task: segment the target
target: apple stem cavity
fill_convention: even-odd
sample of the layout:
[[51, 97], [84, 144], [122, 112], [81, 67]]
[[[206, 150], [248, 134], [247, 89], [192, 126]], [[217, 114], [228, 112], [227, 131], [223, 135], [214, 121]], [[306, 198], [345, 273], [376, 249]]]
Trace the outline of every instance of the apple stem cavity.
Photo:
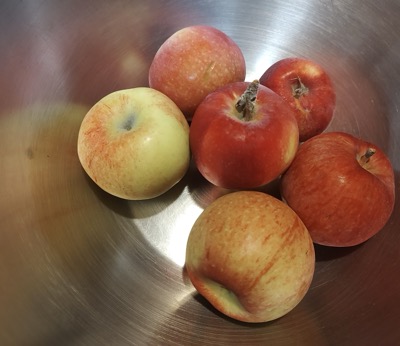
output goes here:
[[121, 129], [125, 131], [129, 131], [132, 130], [134, 123], [134, 116], [132, 115], [133, 116], [129, 116], [129, 118], [124, 121], [121, 126]]
[[372, 148], [368, 148], [364, 155], [361, 156], [360, 161], [361, 165], [367, 164], [372, 156], [376, 153], [376, 150]]
[[259, 85], [259, 80], [255, 80], [249, 84], [245, 91], [241, 96], [237, 102], [235, 106], [236, 110], [241, 114], [241, 119], [248, 121], [252, 120], [254, 111], [254, 103], [256, 99], [257, 94]]
[[294, 80], [297, 81], [293, 84], [292, 85], [292, 93], [294, 98], [298, 99], [309, 92], [309, 90], [302, 82], [300, 78], [300, 77], [297, 76]]

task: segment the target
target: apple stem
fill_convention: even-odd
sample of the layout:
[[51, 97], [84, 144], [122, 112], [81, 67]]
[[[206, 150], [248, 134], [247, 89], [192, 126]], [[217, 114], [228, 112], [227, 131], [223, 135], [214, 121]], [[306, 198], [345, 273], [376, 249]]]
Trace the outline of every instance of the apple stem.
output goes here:
[[368, 148], [364, 155], [360, 157], [360, 163], [363, 165], [369, 162], [370, 158], [376, 153], [376, 150], [372, 148]]
[[300, 78], [300, 77], [297, 76], [294, 80], [297, 82], [293, 84], [292, 85], [292, 89], [293, 97], [297, 98], [297, 99], [304, 95], [308, 93], [309, 89], [303, 84]]
[[255, 80], [249, 84], [246, 90], [241, 96], [237, 102], [235, 106], [236, 110], [243, 115], [242, 117], [245, 121], [249, 121], [252, 119], [254, 111], [254, 102], [256, 99], [258, 89], [259, 85], [259, 80]]

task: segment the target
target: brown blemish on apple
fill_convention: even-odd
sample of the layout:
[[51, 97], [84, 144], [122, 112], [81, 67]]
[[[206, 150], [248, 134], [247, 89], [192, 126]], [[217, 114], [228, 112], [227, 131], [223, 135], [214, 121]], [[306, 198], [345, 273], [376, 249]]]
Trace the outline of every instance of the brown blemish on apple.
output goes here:
[[207, 66], [203, 75], [204, 76], [204, 80], [206, 80], [206, 81], [210, 78], [213, 71], [216, 65], [216, 61], [211, 61]]

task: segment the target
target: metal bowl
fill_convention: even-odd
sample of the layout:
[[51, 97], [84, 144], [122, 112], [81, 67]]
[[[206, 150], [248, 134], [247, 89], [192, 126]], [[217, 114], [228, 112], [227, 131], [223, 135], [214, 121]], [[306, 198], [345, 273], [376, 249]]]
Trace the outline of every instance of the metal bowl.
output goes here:
[[[324, 66], [333, 79], [337, 94], [336, 114], [328, 130], [345, 131], [375, 143], [387, 153], [395, 168], [396, 192], [399, 196], [400, 144], [400, 30], [400, 2], [395, 0], [367, 1], [333, 0], [270, 1], [150, 0], [25, 1], [3, 0], [0, 5], [0, 154], [0, 345], [329, 345], [395, 345], [400, 338], [400, 218], [398, 199], [391, 218], [384, 229], [369, 241], [357, 247], [340, 249], [316, 247], [317, 263], [312, 287], [300, 304], [284, 317], [269, 323], [251, 325], [237, 322], [221, 315], [194, 291], [183, 270], [186, 240], [192, 225], [203, 208], [224, 192], [205, 182], [193, 167], [179, 184], [158, 199], [140, 202], [120, 200], [100, 190], [84, 173], [77, 158], [76, 145], [79, 125], [87, 110], [104, 95], [117, 89], [147, 85], [148, 67], [157, 49], [166, 38], [182, 27], [197, 24], [213, 25], [230, 35], [243, 50], [247, 63], [247, 80], [258, 78], [269, 65], [283, 57], [298, 56], [313, 59]], [[276, 186], [271, 186], [269, 192], [276, 193]]]

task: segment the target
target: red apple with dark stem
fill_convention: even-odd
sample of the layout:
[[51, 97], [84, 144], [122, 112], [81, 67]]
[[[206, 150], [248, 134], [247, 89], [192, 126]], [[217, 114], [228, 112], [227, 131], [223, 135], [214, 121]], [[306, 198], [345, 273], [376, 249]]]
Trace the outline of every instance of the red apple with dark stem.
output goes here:
[[335, 107], [336, 97], [332, 81], [325, 70], [321, 66], [315, 62], [310, 60], [297, 58], [285, 58], [275, 63], [266, 70], [260, 79], [260, 83], [273, 90], [288, 102], [295, 112], [299, 128], [299, 138], [301, 142], [323, 132], [328, 126], [332, 120]]
[[191, 149], [195, 163], [200, 172], [208, 181], [217, 186], [229, 189], [247, 189], [259, 187], [276, 179], [291, 164], [298, 147], [298, 126], [293, 112], [286, 102], [274, 92], [256, 82], [240, 82], [228, 84], [207, 96], [197, 109], [192, 120], [189, 136]]
[[310, 232], [314, 242], [323, 245], [340, 247], [357, 245], [369, 239], [382, 229], [387, 222], [393, 210], [395, 198], [394, 173], [391, 163], [382, 150], [375, 145], [346, 133], [338, 132], [330, 132], [315, 136], [302, 144], [291, 165], [282, 177], [281, 182], [281, 189], [282, 197], [286, 202], [301, 218]]
[[149, 86], [160, 91], [172, 99], [178, 106], [190, 121], [197, 106], [207, 95], [223, 85], [233, 82], [244, 81], [246, 73], [245, 60], [240, 48], [233, 40], [220, 30], [209, 26], [198, 25], [184, 28], [176, 32], [164, 42], [155, 55], [149, 70]]

